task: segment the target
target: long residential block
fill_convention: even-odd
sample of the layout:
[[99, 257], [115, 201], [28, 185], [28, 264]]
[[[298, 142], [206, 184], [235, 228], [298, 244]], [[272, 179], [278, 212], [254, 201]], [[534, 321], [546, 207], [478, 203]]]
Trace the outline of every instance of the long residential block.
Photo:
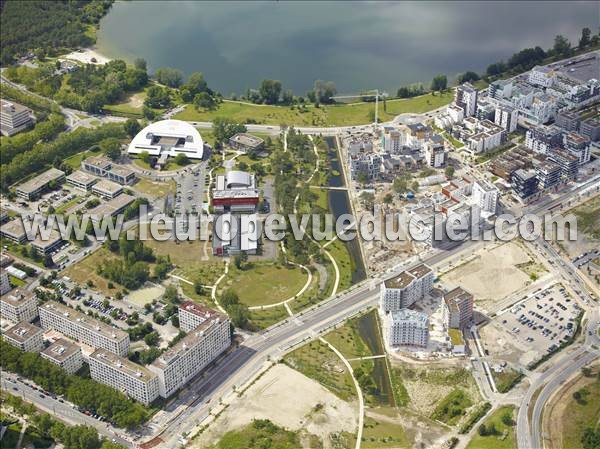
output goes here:
[[382, 311], [386, 313], [410, 307], [413, 303], [429, 294], [433, 287], [434, 274], [430, 267], [424, 264], [421, 264], [411, 269], [404, 271], [392, 278], [384, 281], [381, 289], [380, 298], [380, 306]]
[[122, 330], [114, 328], [102, 322], [64, 305], [54, 301], [49, 301], [39, 307], [40, 322], [43, 328], [56, 330], [66, 336], [96, 348], [101, 348], [125, 357], [128, 353], [130, 344], [130, 339], [128, 334]]

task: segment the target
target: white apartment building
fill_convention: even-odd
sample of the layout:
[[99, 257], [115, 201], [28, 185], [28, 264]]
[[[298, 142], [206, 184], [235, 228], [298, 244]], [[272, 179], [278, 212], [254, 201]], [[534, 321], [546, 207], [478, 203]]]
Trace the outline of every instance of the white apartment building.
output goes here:
[[5, 331], [2, 335], [7, 342], [23, 351], [32, 352], [40, 352], [43, 347], [43, 330], [40, 328], [25, 321], [22, 321]]
[[[4, 271], [0, 271], [0, 295], [3, 295], [12, 289], [9, 279], [8, 272]], [[2, 314], [4, 317], [4, 313], [2, 310]], [[2, 302], [2, 304], [2, 309], [4, 306]]]
[[528, 78], [528, 82], [533, 85], [547, 88], [552, 86], [556, 76], [556, 72], [552, 69], [542, 66], [535, 66], [529, 73]]
[[129, 350], [130, 340], [129, 336], [126, 332], [108, 325], [102, 322], [64, 305], [54, 301], [49, 301], [39, 307], [40, 322], [43, 328], [55, 330], [73, 339], [89, 345], [95, 348], [102, 348], [122, 356], [126, 356]]
[[158, 376], [142, 366], [134, 363], [127, 359], [104, 349], [98, 349], [90, 355], [89, 360], [90, 374], [93, 379], [124, 393], [131, 398], [147, 406], [155, 400], [159, 394]]
[[[22, 322], [30, 322], [35, 319], [38, 315], [37, 299], [33, 293], [28, 291], [22, 291], [17, 289], [13, 292], [0, 297], [0, 313], [3, 318], [15, 323]], [[7, 276], [7, 272], [3, 271], [2, 276], [3, 277]]]
[[184, 338], [154, 361], [148, 368], [158, 376], [159, 390], [160, 397], [168, 398], [194, 377], [231, 345], [231, 336], [230, 323], [226, 316], [189, 301], [183, 303], [179, 309], [180, 329], [186, 331], [192, 325], [199, 322]]
[[474, 300], [473, 295], [466, 291], [460, 287], [458, 287], [444, 294], [444, 297], [442, 313], [443, 319], [447, 327], [456, 329], [465, 327], [471, 323], [473, 319], [473, 304]]
[[402, 272], [395, 277], [384, 281], [380, 293], [380, 308], [383, 313], [391, 312], [409, 307], [416, 301], [424, 297], [430, 293], [433, 287], [434, 274], [430, 267], [424, 264], [421, 264], [416, 267]]
[[82, 351], [79, 346], [63, 338], [60, 338], [53, 343], [47, 348], [40, 353], [41, 357], [55, 364], [69, 374], [74, 374], [82, 367], [83, 363]]
[[499, 197], [499, 190], [494, 185], [487, 181], [478, 179], [473, 183], [472, 196], [473, 203], [479, 207], [484, 215], [492, 216], [496, 214]]
[[395, 127], [391, 126], [386, 126], [383, 130], [382, 136], [384, 151], [390, 154], [395, 153], [399, 153], [402, 149], [406, 142], [405, 134]]
[[437, 168], [443, 167], [446, 164], [447, 154], [444, 143], [442, 141], [441, 143], [430, 140], [424, 144], [425, 148], [425, 159], [427, 163], [430, 167]]
[[392, 312], [389, 320], [388, 333], [388, 342], [390, 346], [413, 346], [426, 347], [429, 340], [429, 318], [427, 314], [408, 309], [400, 309]]
[[515, 131], [517, 127], [518, 117], [518, 110], [510, 105], [497, 105], [495, 109], [494, 121], [496, 125], [500, 126], [505, 129], [509, 133]]
[[465, 117], [474, 116], [477, 108], [477, 101], [478, 93], [476, 89], [469, 83], [465, 83], [456, 88], [455, 95], [455, 104], [463, 109]]

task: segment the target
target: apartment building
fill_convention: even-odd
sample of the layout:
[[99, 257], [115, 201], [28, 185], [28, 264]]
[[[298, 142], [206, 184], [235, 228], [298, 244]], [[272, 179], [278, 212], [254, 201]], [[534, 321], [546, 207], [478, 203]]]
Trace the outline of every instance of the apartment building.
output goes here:
[[[227, 317], [215, 311], [206, 308], [188, 301], [182, 304], [179, 309], [180, 328], [185, 331], [189, 330], [187, 335], [174, 346], [166, 351], [149, 366], [149, 370], [158, 376], [160, 397], [168, 398], [194, 377], [231, 345], [231, 326]], [[195, 326], [191, 330], [189, 326]]]
[[564, 135], [563, 144], [565, 150], [566, 150], [578, 158], [580, 166], [589, 162], [591, 158], [590, 144], [591, 144], [590, 138], [582, 135], [576, 132], [569, 132]]
[[536, 66], [528, 73], [528, 82], [534, 85], [547, 88], [552, 86], [554, 82], [556, 75], [556, 71], [548, 67], [542, 66]]
[[98, 349], [90, 355], [89, 360], [90, 374], [93, 379], [124, 393], [131, 398], [147, 406], [155, 400], [159, 394], [159, 385], [157, 375], [141, 365], [136, 364], [125, 358], [104, 349]]
[[534, 152], [540, 154], [546, 154], [553, 148], [562, 145], [563, 138], [562, 135], [563, 131], [555, 125], [545, 126], [547, 125], [540, 125], [527, 130], [526, 135], [525, 146]]
[[538, 180], [538, 185], [540, 190], [544, 190], [549, 189], [557, 185], [561, 180], [561, 167], [557, 164], [547, 159], [543, 160], [534, 160], [535, 173]]
[[548, 159], [553, 162], [557, 163], [561, 168], [561, 176], [565, 181], [569, 181], [574, 180], [577, 178], [579, 166], [579, 158], [568, 151], [560, 148], [553, 148], [548, 155]]
[[41, 357], [55, 364], [65, 371], [68, 374], [74, 374], [82, 367], [83, 363], [82, 351], [79, 346], [63, 338], [59, 338], [48, 347], [40, 353]]
[[477, 205], [481, 209], [482, 213], [489, 215], [495, 215], [497, 211], [497, 207], [499, 198], [499, 190], [494, 185], [487, 181], [482, 179], [478, 179], [473, 183], [472, 196], [473, 203]]
[[516, 130], [517, 126], [518, 118], [518, 110], [512, 106], [503, 104], [496, 106], [495, 110], [494, 121], [495, 124], [505, 129], [507, 133], [511, 133]]
[[65, 335], [75, 340], [89, 345], [95, 348], [102, 348], [122, 356], [126, 356], [129, 350], [130, 340], [129, 335], [125, 332], [86, 315], [67, 306], [54, 301], [48, 301], [39, 307], [40, 322], [44, 329], [52, 329]]
[[38, 198], [47, 188], [53, 184], [57, 184], [65, 180], [65, 173], [62, 171], [55, 168], [50, 168], [50, 169], [22, 184], [16, 187], [16, 193], [18, 197], [29, 201]]
[[[3, 295], [11, 290], [11, 285], [9, 279], [8, 273], [5, 271], [1, 271], [0, 274], [0, 295]], [[2, 316], [4, 316], [4, 314], [2, 311]]]
[[424, 264], [418, 266], [400, 273], [396, 276], [383, 282], [380, 294], [380, 307], [382, 312], [386, 313], [406, 308], [410, 306], [415, 302], [429, 294], [433, 287], [434, 274], [430, 267]]
[[[18, 289], [9, 294], [4, 294], [0, 298], [0, 313], [3, 318], [15, 323], [22, 322], [30, 322], [35, 319], [38, 315], [37, 298], [32, 292]], [[6, 270], [1, 275], [8, 278]]]
[[577, 131], [579, 128], [581, 120], [579, 114], [575, 111], [566, 111], [566, 110], [558, 113], [556, 117], [555, 124], [559, 127], [563, 129], [568, 132]]
[[513, 190], [517, 196], [522, 199], [526, 199], [530, 197], [538, 191], [538, 180], [536, 176], [535, 172], [529, 170], [519, 169], [512, 173], [511, 178], [511, 185]]
[[40, 328], [29, 323], [30, 322], [23, 321], [3, 332], [2, 336], [7, 342], [23, 351], [30, 352], [40, 352], [43, 347], [43, 330]]
[[411, 346], [426, 347], [429, 340], [429, 319], [428, 314], [408, 309], [402, 309], [391, 312], [388, 328], [388, 342], [390, 346]]
[[592, 141], [596, 141], [600, 140], [600, 117], [592, 117], [581, 122], [580, 129], [581, 134], [588, 137]]
[[446, 163], [447, 158], [447, 154], [443, 140], [440, 136], [440, 141], [436, 139], [432, 139], [424, 143], [425, 153], [425, 159], [430, 167], [437, 168], [443, 167]]
[[458, 287], [444, 294], [444, 297], [442, 313], [443, 319], [448, 328], [462, 328], [467, 326], [473, 321], [473, 304], [474, 300], [473, 295], [466, 291], [460, 287]]
[[476, 111], [478, 92], [470, 83], [464, 83], [456, 88], [455, 93], [455, 104], [463, 109], [465, 117], [474, 116]]
[[66, 182], [67, 184], [84, 191], [89, 191], [92, 187], [98, 180], [95, 176], [92, 175], [81, 170], [77, 170], [72, 173], [66, 177]]

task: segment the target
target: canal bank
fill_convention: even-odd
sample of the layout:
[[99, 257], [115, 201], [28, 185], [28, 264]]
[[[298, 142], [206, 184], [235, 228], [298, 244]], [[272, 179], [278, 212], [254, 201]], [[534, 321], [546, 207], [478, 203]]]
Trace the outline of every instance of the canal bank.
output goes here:
[[[335, 137], [326, 137], [325, 141], [327, 145], [329, 162], [331, 170], [328, 179], [328, 187], [346, 187], [346, 183], [339, 149]], [[344, 243], [350, 255], [351, 261], [351, 279], [353, 285], [364, 280], [367, 276], [358, 237]], [[330, 211], [333, 213], [335, 220], [339, 217], [345, 214], [353, 214], [347, 190], [328, 190], [328, 202]]]

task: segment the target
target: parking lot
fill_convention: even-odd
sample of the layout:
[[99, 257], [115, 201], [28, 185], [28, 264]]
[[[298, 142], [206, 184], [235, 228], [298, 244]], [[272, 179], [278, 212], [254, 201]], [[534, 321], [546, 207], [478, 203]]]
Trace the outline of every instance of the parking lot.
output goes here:
[[497, 322], [527, 350], [537, 351], [541, 356], [556, 349], [561, 343], [573, 335], [576, 329], [575, 321], [581, 309], [560, 284], [556, 284], [543, 290], [514, 306], [509, 310], [498, 316]]

